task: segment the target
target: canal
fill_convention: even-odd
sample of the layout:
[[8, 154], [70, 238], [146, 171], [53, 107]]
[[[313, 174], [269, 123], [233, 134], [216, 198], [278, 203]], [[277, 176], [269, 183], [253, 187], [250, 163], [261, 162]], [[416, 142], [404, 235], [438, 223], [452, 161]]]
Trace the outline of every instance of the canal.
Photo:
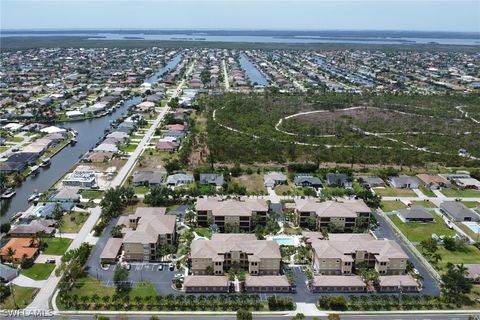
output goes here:
[[182, 55], [183, 54], [179, 53], [178, 54], [174, 56], [174, 58], [170, 60], [167, 64], [145, 80], [146, 83], [154, 84], [160, 81], [162, 76], [163, 76], [173, 69], [175, 69], [182, 59]]
[[40, 168], [40, 172], [35, 176], [30, 176], [24, 181], [20, 187], [16, 188], [16, 194], [13, 198], [0, 201], [0, 219], [1, 223], [8, 222], [13, 215], [20, 211], [25, 211], [29, 206], [27, 199], [33, 192], [43, 192], [47, 190], [77, 163], [82, 155], [94, 147], [99, 140], [104, 134], [104, 130], [110, 127], [111, 122], [121, 117], [127, 113], [129, 107], [141, 102], [141, 97], [137, 96], [127, 100], [111, 114], [98, 118], [76, 122], [71, 122], [60, 124], [61, 127], [72, 128], [78, 132], [77, 138], [78, 142], [72, 146], [67, 146], [51, 158], [51, 165], [46, 168]]
[[265, 77], [249, 59], [243, 52], [242, 54], [241, 52], [239, 61], [242, 68], [245, 72], [247, 77], [252, 85], [256, 86], [254, 85], [266, 86], [268, 85], [268, 81]]

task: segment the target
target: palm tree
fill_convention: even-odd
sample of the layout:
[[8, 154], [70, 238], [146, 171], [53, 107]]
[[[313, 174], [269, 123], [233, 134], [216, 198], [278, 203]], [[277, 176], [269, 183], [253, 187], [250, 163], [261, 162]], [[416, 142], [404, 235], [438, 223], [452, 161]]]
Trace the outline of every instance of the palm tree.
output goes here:
[[8, 261], [13, 262], [13, 257], [15, 256], [16, 250], [11, 247], [8, 247], [6, 253], [6, 255], [8, 259]]
[[145, 302], [148, 308], [151, 308], [152, 303], [153, 299], [153, 297], [149, 295], [150, 296], [146, 296], [144, 299], [144, 303]]
[[194, 307], [196, 297], [193, 295], [189, 295], [185, 298], [187, 299], [189, 304], [189, 308], [193, 309]]
[[211, 309], [215, 309], [216, 307], [216, 303], [217, 299], [216, 295], [212, 295], [212, 294], [207, 297], [209, 304], [211, 308]]
[[136, 302], [138, 308], [139, 306], [139, 309], [142, 302], [143, 298], [141, 296], [137, 295], [134, 297], [135, 302]]
[[83, 297], [82, 295], [80, 299], [82, 303], [83, 304], [86, 306], [89, 300], [89, 297], [85, 295]]
[[161, 306], [163, 299], [164, 298], [160, 295], [156, 295], [155, 298], [156, 305], [159, 307]]
[[94, 296], [93, 294], [91, 298], [90, 298], [92, 302], [93, 302], [95, 307], [96, 307], [100, 298], [98, 294], [94, 294]]
[[185, 221], [186, 219], [191, 226], [192, 222], [195, 218], [195, 212], [193, 210], [189, 209], [187, 211], [186, 209], [185, 216]]
[[105, 308], [109, 307], [110, 300], [110, 296], [106, 295], [102, 297], [102, 302], [104, 303], [104, 307], [107, 307]]

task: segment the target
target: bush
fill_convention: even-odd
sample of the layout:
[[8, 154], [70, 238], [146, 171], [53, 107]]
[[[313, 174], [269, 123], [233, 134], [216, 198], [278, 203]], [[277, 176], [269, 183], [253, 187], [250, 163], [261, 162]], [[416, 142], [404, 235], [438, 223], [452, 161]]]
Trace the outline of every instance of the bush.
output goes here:
[[239, 309], [236, 314], [236, 316], [237, 320], [251, 320], [253, 319], [252, 314], [250, 311], [242, 309]]
[[271, 296], [269, 296], [267, 300], [268, 302], [269, 309], [273, 311], [280, 310], [294, 310], [295, 306], [295, 305], [292, 298], [286, 297], [279, 297], [275, 295]]
[[345, 297], [340, 295], [341, 296], [321, 296], [319, 299], [318, 304], [320, 308], [330, 310], [335, 310], [339, 311], [346, 310], [348, 307], [347, 301]]

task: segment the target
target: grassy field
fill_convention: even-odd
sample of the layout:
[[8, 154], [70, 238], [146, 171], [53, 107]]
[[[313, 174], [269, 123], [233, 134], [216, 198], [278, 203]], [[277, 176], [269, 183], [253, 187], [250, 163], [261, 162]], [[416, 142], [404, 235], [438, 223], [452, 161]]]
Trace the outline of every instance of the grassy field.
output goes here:
[[44, 254], [57, 255], [63, 255], [66, 251], [70, 245], [72, 241], [72, 239], [62, 238], [47, 238], [42, 240], [42, 241], [48, 245], [47, 247], [43, 252]]
[[5, 299], [2, 298], [0, 302], [0, 309], [23, 309], [30, 304], [38, 290], [37, 288], [22, 287], [15, 285], [13, 287], [15, 299], [17, 307], [16, 308], [12, 294]]
[[480, 191], [476, 190], [468, 189], [463, 190], [459, 189], [447, 188], [442, 188], [441, 193], [448, 197], [454, 197], [452, 198], [461, 197], [480, 197]]
[[59, 229], [62, 233], [78, 233], [86, 220], [87, 220], [88, 216], [88, 213], [83, 212], [79, 212], [73, 211], [74, 212], [66, 213], [62, 218], [63, 223]]
[[84, 190], [81, 192], [81, 196], [85, 199], [101, 199], [103, 196], [103, 191], [97, 190]]
[[466, 207], [471, 208], [475, 208], [479, 206], [480, 206], [480, 203], [476, 201], [462, 201], [462, 202]]
[[437, 208], [437, 206], [433, 203], [429, 201], [424, 200], [422, 201], [412, 201], [412, 205], [420, 205], [424, 207], [431, 208]]
[[7, 146], [0, 146], [0, 153], [1, 153], [9, 149], [9, 147]]
[[428, 188], [424, 186], [419, 186], [419, 188], [423, 194], [429, 197], [436, 197], [435, 193], [431, 190]]
[[468, 246], [465, 251], [449, 251], [443, 247], [439, 247], [438, 253], [441, 255], [442, 259], [436, 266], [437, 270], [445, 270], [448, 262], [455, 264], [468, 264], [479, 263], [480, 259], [480, 250], [473, 246]]
[[[101, 282], [93, 277], [88, 276], [77, 280], [70, 292], [70, 295], [86, 296], [90, 296], [94, 293], [100, 296], [104, 296], [108, 295], [111, 296], [116, 293], [115, 287], [107, 287], [102, 285]], [[154, 296], [158, 294], [157, 290], [155, 288], [151, 283], [145, 282], [140, 282], [130, 290], [128, 294], [132, 299], [136, 296], [146, 297], [147, 296]]]
[[444, 222], [440, 217], [433, 213], [436, 222], [430, 223], [405, 223], [400, 220], [397, 215], [389, 217], [394, 223], [410, 241], [415, 242], [419, 242], [426, 239], [430, 238], [432, 234], [453, 236], [456, 233], [452, 230], [447, 228]]
[[47, 279], [55, 267], [55, 264], [36, 263], [31, 266], [31, 267], [24, 269], [21, 270], [21, 274], [35, 280], [43, 280]]
[[417, 197], [416, 193], [413, 190], [409, 189], [405, 189], [393, 188], [387, 187], [389, 188], [374, 188], [375, 193], [380, 196], [385, 197]]
[[382, 201], [381, 204], [381, 209], [386, 212], [389, 212], [397, 210], [404, 209], [407, 207], [403, 202], [399, 201]]
[[251, 193], [266, 194], [266, 189], [264, 185], [263, 176], [258, 174], [252, 174], [250, 175], [243, 175], [239, 177], [232, 178], [232, 181], [240, 185], [245, 187], [247, 190], [247, 192]]

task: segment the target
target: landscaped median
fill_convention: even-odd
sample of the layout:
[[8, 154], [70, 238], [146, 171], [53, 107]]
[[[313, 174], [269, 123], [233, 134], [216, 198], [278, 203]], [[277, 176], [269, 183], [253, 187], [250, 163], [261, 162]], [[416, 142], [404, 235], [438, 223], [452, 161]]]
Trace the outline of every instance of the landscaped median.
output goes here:
[[60, 310], [75, 310], [118, 311], [122, 310], [127, 311], [149, 311], [153, 310], [178, 311], [235, 311], [242, 309], [253, 311], [264, 311], [295, 310], [295, 305], [292, 299], [288, 297], [270, 296], [267, 302], [260, 301], [260, 295], [256, 294], [180, 294], [176, 295], [170, 294], [165, 296], [159, 295], [153, 285], [147, 282], [141, 282], [128, 289], [119, 291], [112, 287], [103, 286], [99, 280], [88, 276], [77, 280], [67, 295], [58, 295], [56, 303]]

